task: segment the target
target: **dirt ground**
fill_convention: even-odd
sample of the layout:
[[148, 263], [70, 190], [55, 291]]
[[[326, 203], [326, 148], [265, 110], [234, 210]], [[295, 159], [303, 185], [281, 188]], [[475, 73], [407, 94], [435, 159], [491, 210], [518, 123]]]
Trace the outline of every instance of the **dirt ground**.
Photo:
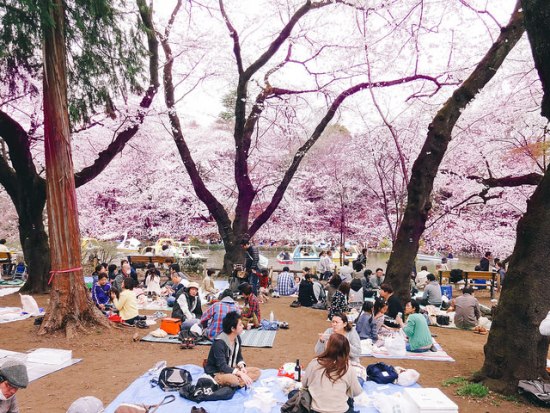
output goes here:
[[[27, 389], [19, 391], [17, 395], [21, 412], [62, 413], [78, 396], [95, 395], [107, 405], [133, 381], [160, 360], [166, 360], [169, 366], [191, 363], [201, 365], [209, 350], [208, 346], [198, 346], [192, 350], [180, 350], [178, 345], [135, 342], [131, 339], [135, 332], [145, 335], [147, 331], [129, 328], [104, 330], [98, 328], [69, 341], [64, 336], [46, 337], [36, 335], [39, 328], [33, 325], [33, 318], [21, 321], [0, 325], [0, 348], [20, 352], [25, 352], [35, 348], [44, 347], [71, 349], [74, 357], [84, 359], [80, 363], [32, 382]], [[423, 387], [438, 387], [459, 405], [461, 412], [541, 412], [545, 410], [524, 403], [520, 398], [508, 399], [492, 393], [481, 400], [457, 396], [455, 387], [442, 387], [442, 381], [457, 376], [467, 377], [480, 368], [483, 361], [483, 347], [487, 338], [470, 332], [432, 327], [432, 333], [437, 335], [437, 340], [457, 362], [453, 363], [428, 361], [384, 360], [391, 364], [416, 369], [421, 375], [419, 382]], [[284, 363], [300, 359], [306, 365], [314, 356], [313, 350], [317, 335], [329, 326], [325, 311], [289, 307], [290, 297], [272, 299], [261, 307], [262, 313], [266, 319], [273, 310], [276, 319], [288, 321], [291, 329], [278, 331], [273, 349], [244, 348], [244, 357], [249, 365], [264, 368], [278, 368]], [[20, 306], [19, 294], [13, 294], [5, 297], [0, 297], [0, 306]], [[40, 306], [46, 307], [49, 296], [35, 296]], [[372, 358], [361, 358], [362, 364], [366, 366], [380, 360]]]

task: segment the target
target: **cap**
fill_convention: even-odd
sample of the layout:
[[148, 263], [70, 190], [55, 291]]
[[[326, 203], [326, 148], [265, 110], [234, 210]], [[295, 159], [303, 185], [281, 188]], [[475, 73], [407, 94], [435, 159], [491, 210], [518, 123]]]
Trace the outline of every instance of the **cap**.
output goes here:
[[196, 288], [198, 291], [199, 289], [200, 288], [198, 283], [194, 282], [190, 282], [187, 287], [188, 290], [192, 288]]
[[26, 388], [29, 381], [27, 372], [27, 368], [23, 362], [16, 359], [10, 358], [3, 363], [0, 368], [0, 375], [12, 386], [18, 388]]
[[78, 399], [73, 402], [69, 408], [66, 413], [97, 413], [104, 412], [104, 406], [102, 402], [98, 398], [91, 396], [86, 396]]

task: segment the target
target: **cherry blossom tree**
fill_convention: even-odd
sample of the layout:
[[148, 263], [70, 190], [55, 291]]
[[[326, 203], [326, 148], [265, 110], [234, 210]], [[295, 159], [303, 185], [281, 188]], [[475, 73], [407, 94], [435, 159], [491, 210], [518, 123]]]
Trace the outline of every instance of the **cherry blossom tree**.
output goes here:
[[[542, 269], [548, 266], [547, 250], [550, 239], [550, 230], [547, 226], [550, 208], [550, 176], [547, 169], [543, 177], [529, 201], [526, 213], [518, 223], [516, 244], [509, 264], [509, 268], [485, 350], [485, 361], [477, 379], [481, 379], [494, 390], [510, 394], [516, 393], [518, 380], [527, 379], [547, 379], [546, 363], [549, 341], [548, 337], [540, 335], [538, 327], [550, 309], [546, 294], [550, 286], [548, 277]], [[540, 78], [544, 93], [541, 103], [541, 114], [550, 121], [550, 73], [546, 63], [550, 57], [550, 37], [546, 28], [549, 24], [550, 8], [548, 2], [533, 0], [523, 0], [522, 6], [525, 17], [525, 24], [532, 50], [536, 68]]]

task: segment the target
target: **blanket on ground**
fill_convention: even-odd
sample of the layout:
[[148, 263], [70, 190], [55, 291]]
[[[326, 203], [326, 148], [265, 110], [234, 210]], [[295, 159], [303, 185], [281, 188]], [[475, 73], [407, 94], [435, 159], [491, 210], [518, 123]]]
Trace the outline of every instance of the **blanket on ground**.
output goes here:
[[362, 357], [370, 357], [390, 359], [401, 359], [420, 360], [439, 361], [454, 362], [455, 360], [447, 354], [437, 342], [433, 339], [433, 343], [437, 350], [436, 352], [429, 351], [421, 353], [406, 352], [404, 356], [395, 356], [390, 354], [385, 347], [379, 347], [373, 346], [373, 347], [366, 345], [366, 340], [362, 340]]
[[[277, 331], [273, 330], [246, 330], [241, 336], [242, 343], [243, 347], [257, 347], [262, 348], [269, 347], [273, 347], [274, 342]], [[166, 343], [181, 344], [177, 335], [169, 335], [164, 338], [157, 338], [148, 334], [140, 340], [147, 342]], [[211, 345], [210, 341], [205, 340], [197, 343], [199, 345]]]
[[[279, 413], [282, 405], [288, 398], [281, 389], [281, 380], [277, 376], [277, 369], [262, 370], [261, 378], [249, 389], [239, 389], [230, 401], [203, 402], [199, 405], [210, 413], [216, 413], [239, 412], [244, 410], [248, 413]], [[151, 388], [149, 383], [151, 376], [146, 373], [133, 382], [106, 407], [105, 413], [113, 413], [121, 403], [132, 403], [150, 405], [158, 404], [167, 394], [157, 387]], [[376, 413], [377, 409], [372, 404], [373, 400], [380, 394], [386, 395], [402, 393], [404, 387], [392, 384], [386, 385], [380, 385], [373, 382], [364, 382], [363, 387], [364, 393], [356, 399], [354, 410], [364, 413]], [[198, 405], [183, 398], [176, 393], [171, 393], [177, 396], [175, 401], [159, 408], [156, 413], [183, 412], [189, 412], [193, 406]], [[203, 369], [194, 365], [184, 365], [183, 367], [191, 373], [194, 383], [204, 373]], [[421, 387], [417, 385], [412, 387]]]

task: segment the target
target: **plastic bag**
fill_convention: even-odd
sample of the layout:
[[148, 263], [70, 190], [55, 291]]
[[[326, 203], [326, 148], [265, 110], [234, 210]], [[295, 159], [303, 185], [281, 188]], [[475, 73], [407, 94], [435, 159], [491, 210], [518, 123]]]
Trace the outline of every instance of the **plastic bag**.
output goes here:
[[23, 312], [25, 312], [31, 315], [31, 316], [35, 316], [40, 314], [40, 311], [38, 305], [36, 301], [32, 296], [28, 295], [22, 295], [20, 294], [22, 305]]
[[420, 376], [419, 372], [413, 369], [402, 369], [402, 371], [398, 371], [398, 376], [397, 383], [398, 385], [407, 387], [416, 384]]
[[389, 354], [388, 355], [401, 357], [406, 355], [406, 344], [404, 338], [400, 335], [394, 335], [393, 337], [391, 336], [385, 338], [384, 345]]
[[541, 323], [539, 327], [540, 334], [544, 336], [550, 336], [550, 312], [549, 312], [546, 317]]

